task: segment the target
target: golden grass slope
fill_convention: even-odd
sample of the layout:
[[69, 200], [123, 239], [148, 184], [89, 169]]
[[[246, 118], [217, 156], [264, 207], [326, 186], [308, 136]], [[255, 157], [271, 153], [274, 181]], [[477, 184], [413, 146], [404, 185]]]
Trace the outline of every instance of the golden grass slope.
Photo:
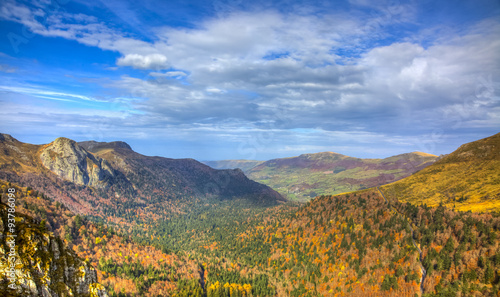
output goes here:
[[500, 132], [490, 137], [462, 145], [454, 152], [446, 156], [432, 165], [404, 179], [381, 187], [384, 193], [393, 199], [397, 199], [403, 202], [410, 202], [416, 204], [426, 204], [430, 206], [436, 206], [441, 203], [447, 207], [462, 211], [485, 212], [500, 211]]

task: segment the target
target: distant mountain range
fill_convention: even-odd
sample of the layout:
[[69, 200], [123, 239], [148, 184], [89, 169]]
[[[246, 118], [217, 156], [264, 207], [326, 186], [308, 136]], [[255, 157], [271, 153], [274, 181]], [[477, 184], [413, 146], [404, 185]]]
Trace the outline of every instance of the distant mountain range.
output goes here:
[[258, 183], [247, 178], [240, 169], [216, 170], [193, 159], [175, 159], [145, 156], [135, 152], [125, 142], [102, 142], [88, 141], [79, 143], [62, 137], [46, 145], [34, 145], [20, 142], [8, 134], [0, 134], [0, 179], [29, 184], [33, 187], [40, 188], [77, 213], [100, 215], [110, 212], [125, 212], [127, 208], [140, 207], [146, 205], [163, 207], [177, 203], [190, 202], [208, 197], [220, 199], [245, 199], [256, 203], [272, 205], [285, 200], [281, 195], [267, 186]]
[[388, 196], [403, 202], [410, 202], [416, 204], [426, 204], [430, 206], [436, 206], [440, 204], [463, 211], [470, 210], [474, 212], [489, 211], [500, 211], [500, 133], [492, 136], [462, 145], [455, 151], [445, 156], [430, 166], [400, 181], [381, 187]]
[[249, 178], [272, 187], [290, 200], [306, 201], [318, 195], [328, 195], [368, 188], [385, 184], [404, 178], [434, 163], [439, 158], [434, 155], [418, 152], [403, 154], [383, 159], [365, 159], [355, 158], [332, 152], [321, 152], [323, 153], [305, 154], [295, 157], [274, 159], [266, 161], [235, 160], [213, 161], [204, 163], [215, 168], [241, 168]]

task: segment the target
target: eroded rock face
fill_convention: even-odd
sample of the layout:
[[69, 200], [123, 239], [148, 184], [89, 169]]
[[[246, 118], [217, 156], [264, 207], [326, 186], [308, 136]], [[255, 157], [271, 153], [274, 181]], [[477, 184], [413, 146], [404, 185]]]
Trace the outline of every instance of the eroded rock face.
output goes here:
[[80, 185], [92, 186], [100, 188], [107, 187], [109, 180], [115, 176], [115, 172], [107, 161], [93, 155], [80, 146], [75, 141], [62, 137], [57, 139], [42, 151], [40, 158], [43, 165], [54, 173], [62, 178]]
[[[16, 221], [16, 237], [14, 249], [0, 253], [0, 273], [5, 276], [10, 270], [10, 264], [15, 260], [15, 288], [8, 287], [12, 283], [6, 279], [0, 280], [0, 296], [48, 296], [52, 297], [61, 296], [99, 296], [104, 297], [108, 296], [103, 286], [98, 283], [96, 271], [88, 264], [77, 257], [75, 253], [65, 247], [63, 241], [48, 233], [43, 226], [34, 222], [30, 217], [19, 216]], [[0, 204], [0, 221], [4, 225], [7, 212], [6, 208]]]

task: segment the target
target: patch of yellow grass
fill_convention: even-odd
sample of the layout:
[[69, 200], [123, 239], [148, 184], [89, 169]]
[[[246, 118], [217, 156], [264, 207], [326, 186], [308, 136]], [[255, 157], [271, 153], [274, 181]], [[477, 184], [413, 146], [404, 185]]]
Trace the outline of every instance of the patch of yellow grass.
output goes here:
[[403, 202], [408, 202], [416, 204], [426, 204], [429, 206], [436, 206], [442, 204], [448, 207], [463, 211], [483, 212], [500, 211], [500, 160], [489, 160], [485, 162], [470, 161], [455, 163], [441, 163], [430, 166], [415, 174], [404, 179], [381, 187], [385, 194], [393, 199], [397, 199]]
[[423, 157], [437, 157], [437, 156], [432, 154], [421, 152], [416, 151], [412, 153]]

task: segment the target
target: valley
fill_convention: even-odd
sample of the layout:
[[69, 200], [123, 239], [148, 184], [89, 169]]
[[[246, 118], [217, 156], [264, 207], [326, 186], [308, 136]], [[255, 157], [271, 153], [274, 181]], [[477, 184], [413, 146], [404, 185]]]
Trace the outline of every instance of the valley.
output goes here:
[[500, 0], [423, 1], [311, 0], [261, 1], [221, 0], [84, 0], [0, 0], [0, 247], [0, 297], [500, 297]]
[[[238, 169], [216, 170], [191, 159], [174, 159], [142, 156], [125, 143], [76, 142], [62, 137], [47, 145], [31, 145], [20, 142], [8, 135], [1, 134], [0, 172], [3, 210], [9, 188], [15, 188], [17, 198], [16, 213], [36, 223], [36, 227], [19, 224], [24, 233], [33, 228], [46, 234], [71, 256], [75, 265], [86, 265], [95, 272], [93, 290], [82, 291], [82, 296], [392, 296], [498, 296], [500, 285], [500, 217], [497, 207], [500, 184], [494, 180], [499, 172], [497, 151], [499, 134], [468, 144], [442, 158], [421, 153], [411, 153], [384, 159], [371, 160], [357, 159], [333, 153], [312, 154], [283, 160], [277, 159], [256, 164], [245, 171], [269, 176], [288, 171], [289, 187], [295, 187], [302, 171], [305, 183], [319, 174], [339, 168], [336, 184], [326, 187], [329, 181], [318, 179], [320, 195], [302, 199], [281, 194], [280, 186], [273, 189], [249, 179]], [[57, 287], [33, 269], [28, 275], [20, 265], [17, 273], [23, 276], [18, 293], [33, 296], [44, 290], [51, 292], [76, 291], [75, 286]], [[416, 190], [429, 190], [449, 188], [459, 197], [472, 197], [466, 200], [453, 199], [423, 200], [419, 197], [434, 197]], [[47, 249], [45, 254], [33, 254], [32, 263], [56, 263], [59, 256]], [[18, 257], [26, 257], [27, 242], [20, 241]], [[77, 277], [68, 275], [59, 283], [76, 282]], [[57, 269], [50, 268], [52, 279], [58, 280]], [[346, 189], [353, 188], [337, 195], [332, 188]], [[5, 279], [0, 289], [9, 293]], [[465, 187], [464, 175], [470, 176]], [[392, 176], [385, 178], [389, 169]]]

